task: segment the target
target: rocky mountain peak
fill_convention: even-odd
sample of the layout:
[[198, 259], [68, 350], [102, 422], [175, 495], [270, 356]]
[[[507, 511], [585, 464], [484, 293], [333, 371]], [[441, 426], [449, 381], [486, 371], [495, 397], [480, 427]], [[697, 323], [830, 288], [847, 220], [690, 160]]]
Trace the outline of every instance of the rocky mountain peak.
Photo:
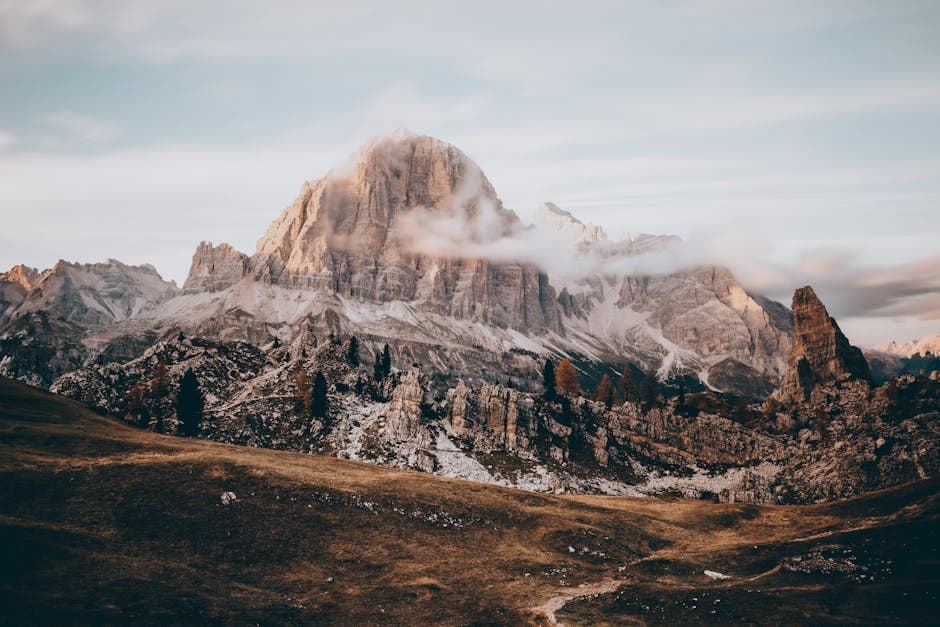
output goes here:
[[31, 289], [11, 317], [22, 315], [28, 312], [45, 311], [64, 320], [86, 324], [102, 324], [128, 319], [177, 294], [179, 290], [175, 284], [164, 280], [152, 265], [131, 266], [113, 259], [100, 263], [76, 263], [60, 260], [50, 269], [45, 271], [32, 284]]
[[875, 347], [875, 349], [890, 354], [908, 358], [918, 354], [923, 355], [930, 353], [933, 355], [940, 355], [940, 334], [932, 334], [919, 339], [900, 343], [895, 341]]
[[194, 254], [189, 274], [183, 288], [185, 293], [193, 293], [223, 290], [242, 279], [249, 267], [249, 257], [225, 242], [215, 246], [210, 242], [202, 241], [198, 246]]
[[552, 202], [543, 202], [535, 217], [539, 223], [569, 236], [574, 243], [603, 241], [607, 239], [607, 235], [602, 227], [588, 223], [584, 223], [569, 212], [560, 208]]
[[33, 288], [40, 278], [40, 273], [37, 269], [21, 264], [14, 266], [8, 271], [0, 275], [0, 281], [4, 281], [17, 284], [27, 291]]
[[562, 331], [554, 295], [546, 277], [532, 266], [515, 263], [494, 263], [467, 255], [444, 244], [428, 247], [430, 220], [441, 230], [471, 231], [482, 239], [503, 237], [519, 222], [516, 214], [505, 209], [480, 168], [457, 148], [432, 137], [398, 133], [370, 142], [347, 167], [335, 170], [316, 182], [305, 184], [295, 202], [278, 217], [260, 240], [251, 262], [254, 279], [288, 288], [321, 291], [372, 302], [406, 301], [435, 313], [516, 329]]
[[860, 349], [851, 345], [810, 285], [795, 290], [792, 303], [795, 335], [789, 358], [789, 369], [777, 394], [784, 401], [801, 402], [807, 399], [815, 385], [850, 379], [871, 380], [870, 367]]

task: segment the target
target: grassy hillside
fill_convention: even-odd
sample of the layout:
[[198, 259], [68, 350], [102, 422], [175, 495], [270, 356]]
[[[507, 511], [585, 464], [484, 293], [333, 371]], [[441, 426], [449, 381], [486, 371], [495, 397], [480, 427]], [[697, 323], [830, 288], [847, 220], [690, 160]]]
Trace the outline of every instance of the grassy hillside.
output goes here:
[[[547, 496], [326, 458], [162, 436], [133, 429], [85, 410], [80, 404], [0, 378], [0, 616], [6, 623], [90, 622], [270, 624], [349, 623], [532, 623], [557, 619], [568, 624], [629, 621], [662, 622], [896, 621], [929, 622], [936, 618], [938, 481], [928, 480], [854, 500], [809, 507], [772, 507], [634, 498]], [[702, 573], [707, 569], [731, 576], [716, 582]], [[220, 496], [233, 491], [237, 499], [226, 506]]]

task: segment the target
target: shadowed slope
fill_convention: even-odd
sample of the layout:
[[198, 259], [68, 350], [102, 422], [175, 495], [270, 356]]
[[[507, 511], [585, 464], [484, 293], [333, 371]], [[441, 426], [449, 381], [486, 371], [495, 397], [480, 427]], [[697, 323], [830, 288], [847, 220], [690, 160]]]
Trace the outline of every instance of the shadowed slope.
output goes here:
[[[869, 601], [866, 619], [922, 617], [923, 602], [903, 601], [902, 592], [924, 595], [924, 586], [936, 585], [935, 577], [919, 566], [936, 559], [935, 537], [924, 533], [936, 525], [936, 482], [924, 482], [853, 501], [805, 508], [722, 505], [691, 501], [588, 497], [554, 497], [319, 457], [167, 437], [133, 429], [87, 411], [80, 404], [0, 379], [0, 549], [6, 557], [0, 567], [0, 605], [6, 622], [108, 622], [309, 623], [313, 622], [404, 623], [535, 622], [553, 611], [570, 622], [660, 616], [597, 594], [629, 585], [632, 597], [670, 598], [685, 591], [720, 590], [740, 597], [745, 619], [762, 622], [785, 616], [765, 601], [790, 589], [813, 590], [805, 604], [807, 620], [845, 615], [861, 597], [881, 599], [882, 605]], [[921, 538], [918, 554], [899, 552], [905, 565], [866, 584], [781, 568], [787, 559], [836, 543], [859, 553], [873, 536], [887, 549]], [[838, 583], [838, 593], [823, 615], [818, 610], [819, 591]], [[733, 575], [727, 582], [710, 582], [701, 572], [710, 567]], [[801, 607], [803, 595], [790, 594], [786, 611]], [[701, 616], [677, 613], [663, 619], [694, 620]], [[219, 497], [231, 490], [238, 498], [226, 506]]]

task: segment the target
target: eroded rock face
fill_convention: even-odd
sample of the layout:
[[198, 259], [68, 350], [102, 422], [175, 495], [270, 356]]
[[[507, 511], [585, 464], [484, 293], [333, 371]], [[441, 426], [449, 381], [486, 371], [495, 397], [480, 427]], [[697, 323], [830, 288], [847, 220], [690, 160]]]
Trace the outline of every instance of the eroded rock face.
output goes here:
[[38, 270], [24, 265], [16, 265], [7, 272], [0, 274], [0, 329], [4, 326], [11, 318], [16, 309], [21, 305], [40, 277]]
[[479, 410], [481, 414], [482, 422], [487, 430], [495, 439], [498, 444], [508, 450], [516, 448], [517, 441], [516, 431], [519, 415], [518, 400], [519, 396], [517, 391], [498, 385], [485, 384], [480, 388], [479, 401]]
[[781, 478], [784, 500], [794, 502], [811, 502], [846, 497], [934, 475], [940, 472], [940, 386], [936, 380], [905, 375], [874, 389], [860, 378], [814, 386], [808, 400], [797, 408], [796, 417], [804, 426], [797, 434], [798, 445]]
[[421, 431], [422, 405], [424, 393], [420, 380], [420, 371], [415, 367], [402, 376], [399, 383], [393, 391], [387, 415], [386, 426], [386, 436], [392, 439], [400, 441], [416, 439]]
[[[586, 336], [598, 353], [632, 361], [645, 369], [657, 371], [663, 377], [681, 374], [704, 374], [710, 384], [722, 390], [748, 395], [763, 396], [778, 385], [787, 368], [787, 355], [790, 349], [792, 328], [789, 312], [782, 305], [746, 292], [726, 267], [707, 266], [666, 275], [595, 276], [563, 286], [558, 300], [569, 335]], [[606, 257], [613, 268], [620, 262], [629, 266], [631, 257], [650, 250], [679, 244], [671, 239], [639, 236], [635, 240], [586, 242], [587, 250]]]
[[154, 267], [148, 264], [131, 266], [109, 258], [104, 263], [88, 264], [69, 263], [61, 260], [31, 283], [32, 289], [14, 313], [15, 317], [31, 312], [43, 311], [58, 318], [81, 324], [99, 325], [126, 320], [148, 310], [179, 293], [177, 286], [171, 282], [164, 281]]
[[807, 286], [795, 290], [792, 307], [795, 327], [795, 337], [789, 358], [789, 370], [777, 394], [780, 400], [790, 403], [799, 403], [808, 400], [815, 386], [843, 380], [854, 380], [869, 381], [871, 377], [869, 365], [861, 350], [851, 345], [833, 318], [829, 316], [828, 312], [811, 287]]
[[184, 286], [184, 293], [214, 292], [225, 289], [241, 280], [249, 270], [249, 257], [225, 242], [215, 247], [211, 242], [201, 242], [194, 253], [191, 268]]
[[416, 252], [415, 241], [427, 234], [413, 232], [421, 227], [421, 215], [451, 218], [472, 225], [485, 218], [488, 237], [500, 237], [519, 222], [514, 213], [505, 210], [479, 167], [455, 147], [429, 137], [398, 135], [378, 140], [364, 150], [351, 172], [333, 172], [316, 182], [304, 185], [297, 200], [281, 214], [259, 241], [253, 264], [254, 277], [284, 287], [326, 291], [371, 302], [408, 301], [440, 314], [513, 329], [562, 331], [554, 293], [545, 275], [530, 265], [511, 263], [497, 264], [478, 258], [460, 258], [460, 251], [441, 251], [440, 255]]
[[445, 396], [445, 400], [449, 409], [450, 425], [455, 434], [461, 437], [467, 435], [469, 428], [468, 421], [470, 389], [465, 384], [463, 380], [459, 380], [457, 386], [448, 390]]

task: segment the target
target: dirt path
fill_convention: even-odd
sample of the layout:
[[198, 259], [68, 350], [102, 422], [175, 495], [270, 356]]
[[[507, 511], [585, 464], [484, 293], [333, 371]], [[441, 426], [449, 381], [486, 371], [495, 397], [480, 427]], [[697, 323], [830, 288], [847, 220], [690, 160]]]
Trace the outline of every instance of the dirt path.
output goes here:
[[562, 592], [539, 605], [530, 609], [535, 613], [544, 616], [550, 625], [564, 625], [556, 620], [556, 612], [572, 601], [600, 594], [616, 592], [624, 582], [620, 580], [608, 577], [596, 583], [585, 584], [575, 587], [558, 589]]

